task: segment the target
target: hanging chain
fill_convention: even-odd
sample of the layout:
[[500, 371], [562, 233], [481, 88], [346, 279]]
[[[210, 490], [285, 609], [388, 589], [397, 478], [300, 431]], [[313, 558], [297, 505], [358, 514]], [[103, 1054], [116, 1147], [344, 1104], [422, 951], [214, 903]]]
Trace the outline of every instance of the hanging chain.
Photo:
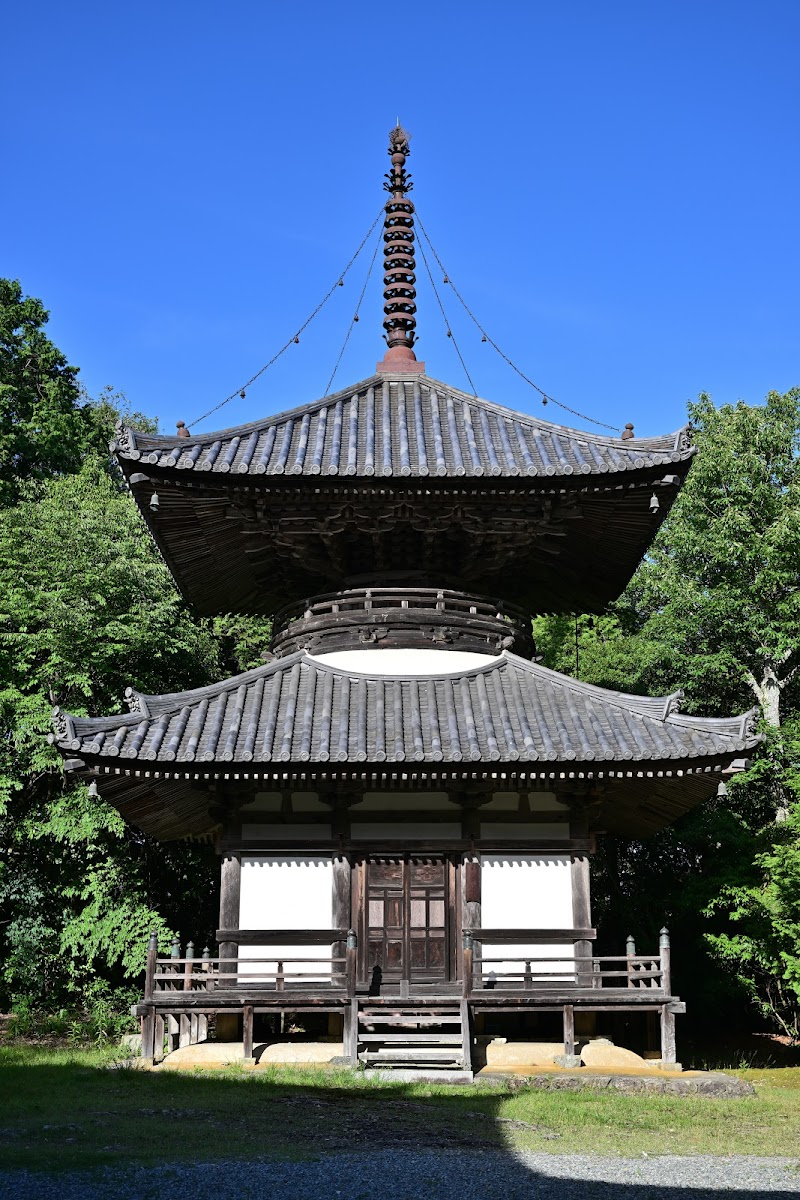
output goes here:
[[450, 286], [464, 309], [481, 334], [483, 340], [490, 344], [503, 360], [530, 386], [541, 396], [543, 405], [551, 403], [581, 420], [611, 431], [617, 434], [620, 428], [592, 418], [557, 400], [541, 388], [518, 367], [491, 337], [480, 323], [456, 287], [444, 266], [417, 212], [416, 217], [418, 226], [434, 257], [443, 275], [444, 282]]
[[376, 243], [375, 249], [371, 259], [365, 280], [349, 327], [334, 367], [323, 394], [328, 395], [344, 354], [355, 325], [359, 320], [359, 313], [372, 272], [374, 267], [381, 241], [380, 236]]
[[249, 379], [223, 400], [193, 421], [187, 423], [188, 428], [195, 427], [238, 396], [243, 398], [247, 388], [263, 375], [292, 345], [298, 343], [300, 336], [311, 323], [338, 288], [343, 285], [345, 277], [357, 259], [384, 214], [384, 210], [382, 206], [380, 211], [353, 255], [330, 289], [310, 315], [274, 356]]
[[[449, 322], [432, 274], [422, 243], [418, 242], [419, 250], [435, 296], [442, 314], [448, 336], [452, 341], [464, 372], [472, 389], [473, 395], [477, 397], [477, 391], [467, 368], [463, 357]], [[426, 234], [426, 239], [430, 247], [430, 243]]]

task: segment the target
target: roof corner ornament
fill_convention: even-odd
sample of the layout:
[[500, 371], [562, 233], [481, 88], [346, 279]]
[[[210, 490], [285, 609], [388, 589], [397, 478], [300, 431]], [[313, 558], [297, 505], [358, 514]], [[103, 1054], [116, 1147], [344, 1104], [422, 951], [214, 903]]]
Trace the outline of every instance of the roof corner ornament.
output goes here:
[[389, 152], [392, 168], [386, 173], [384, 187], [389, 194], [385, 207], [384, 236], [384, 325], [387, 350], [383, 360], [377, 367], [378, 372], [422, 373], [425, 365], [417, 362], [414, 350], [416, 322], [416, 305], [414, 241], [414, 205], [407, 196], [413, 187], [410, 174], [405, 170], [405, 162], [410, 152], [409, 144], [410, 136], [399, 124], [389, 132]]
[[758, 734], [758, 726], [761, 715], [761, 709], [757, 706], [755, 706], [742, 715], [741, 724], [740, 737], [744, 740], [749, 740], [764, 736]]
[[69, 748], [76, 750], [80, 747], [80, 743], [76, 736], [74, 723], [70, 715], [57, 706], [52, 709], [51, 718], [51, 726], [53, 731], [48, 737], [49, 744], [56, 744], [63, 748]]
[[146, 718], [150, 716], [144, 696], [133, 688], [129, 686], [125, 689], [124, 699], [128, 707], [131, 714], [139, 714]]
[[665, 698], [665, 702], [662, 717], [664, 721], [671, 715], [680, 712], [680, 706], [685, 694], [683, 690], [679, 689]]
[[121, 418], [115, 423], [115, 436], [110, 445], [111, 451], [118, 451], [124, 454], [128, 454], [135, 449], [132, 432], [125, 424]]
[[695, 444], [694, 431], [692, 425], [688, 424], [676, 432], [675, 452], [685, 452], [693, 448]]

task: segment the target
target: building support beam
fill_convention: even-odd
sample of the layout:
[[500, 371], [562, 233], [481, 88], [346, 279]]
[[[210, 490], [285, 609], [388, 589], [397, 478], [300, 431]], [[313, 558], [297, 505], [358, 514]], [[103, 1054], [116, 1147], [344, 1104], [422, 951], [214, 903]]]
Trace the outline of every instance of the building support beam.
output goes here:
[[[221, 873], [219, 929], [238, 929], [240, 918], [241, 855], [237, 853], [227, 853], [222, 857]], [[238, 1039], [240, 1017], [230, 1014], [221, 1014], [217, 1017], [216, 1028], [216, 1037], [218, 1041], [233, 1041]], [[229, 942], [224, 942], [219, 944], [219, 957], [223, 960], [231, 960], [232, 964], [228, 970], [235, 974], [236, 968], [235, 961], [238, 957], [238, 944]], [[225, 972], [225, 962], [220, 964], [220, 975]]]

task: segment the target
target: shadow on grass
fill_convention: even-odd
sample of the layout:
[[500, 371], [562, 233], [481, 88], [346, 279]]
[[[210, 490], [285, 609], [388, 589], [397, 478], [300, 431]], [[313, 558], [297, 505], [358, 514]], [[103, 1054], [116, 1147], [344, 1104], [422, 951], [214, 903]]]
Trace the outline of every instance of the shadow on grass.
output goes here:
[[[776, 1120], [759, 1099], [725, 1100], [591, 1093], [537, 1092], [505, 1086], [455, 1086], [376, 1083], [355, 1072], [268, 1068], [214, 1072], [145, 1071], [105, 1066], [98, 1055], [0, 1048], [0, 1163], [4, 1169], [22, 1168], [38, 1173], [113, 1168], [116, 1185], [131, 1177], [130, 1196], [166, 1195], [163, 1171], [188, 1168], [195, 1198], [250, 1195], [229, 1178], [230, 1163], [250, 1164], [258, 1196], [303, 1196], [317, 1193], [293, 1190], [293, 1174], [312, 1163], [330, 1165], [336, 1187], [319, 1193], [359, 1200], [457, 1196], [485, 1177], [482, 1195], [510, 1197], [535, 1195], [560, 1200], [584, 1200], [591, 1171], [582, 1178], [559, 1178], [558, 1157], [528, 1167], [517, 1152], [555, 1155], [593, 1152], [614, 1155], [638, 1155], [646, 1177], [636, 1180], [637, 1165], [631, 1165], [631, 1182], [591, 1182], [592, 1200], [711, 1200], [727, 1182], [724, 1157], [697, 1182], [684, 1181], [680, 1163], [668, 1184], [649, 1185], [643, 1154], [730, 1153], [771, 1153], [763, 1134]], [[751, 1189], [727, 1189], [732, 1200], [754, 1200], [765, 1193], [756, 1183]], [[697, 1140], [698, 1123], [706, 1119], [712, 1132], [711, 1146]], [[81, 1197], [102, 1196], [102, 1183], [82, 1185]], [[792, 1141], [776, 1131], [775, 1153], [786, 1153]], [[796, 1196], [799, 1189], [788, 1184], [772, 1196]], [[395, 1166], [386, 1178], [386, 1155]], [[397, 1153], [415, 1151], [413, 1160]]]

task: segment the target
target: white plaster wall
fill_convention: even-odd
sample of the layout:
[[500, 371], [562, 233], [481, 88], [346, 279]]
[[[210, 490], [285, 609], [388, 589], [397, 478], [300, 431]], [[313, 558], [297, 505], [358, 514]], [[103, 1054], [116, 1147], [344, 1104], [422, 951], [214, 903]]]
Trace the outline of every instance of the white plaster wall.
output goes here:
[[[541, 854], [536, 855], [484, 854], [481, 858], [481, 923], [484, 928], [506, 929], [525, 928], [552, 929], [573, 928], [571, 860], [569, 855]], [[517, 958], [528, 956], [556, 960], [552, 963], [531, 964], [532, 973], [557, 970], [565, 955], [570, 959], [573, 954], [572, 944], [538, 945], [528, 943], [510, 948], [506, 945], [483, 944], [482, 959], [503, 959], [498, 963], [483, 964], [483, 976], [488, 977], [491, 973], [522, 972], [525, 965], [501, 957], [505, 953]]]
[[342, 669], [348, 672], [372, 675], [395, 675], [420, 676], [432, 674], [456, 674], [489, 664], [496, 656], [465, 652], [410, 648], [402, 649], [386, 648], [342, 651], [313, 656], [322, 664]]
[[[240, 929], [330, 929], [333, 922], [333, 864], [329, 858], [321, 857], [242, 855], [240, 903]], [[330, 975], [330, 966], [300, 963], [296, 959], [324, 957], [330, 948], [287, 944], [276, 947], [253, 946], [240, 948], [240, 957], [261, 958], [273, 956], [268, 962], [250, 966], [242, 964], [241, 971], [255, 974], [276, 970], [277, 960], [283, 961], [285, 971], [302, 970], [314, 971], [316, 979]]]

